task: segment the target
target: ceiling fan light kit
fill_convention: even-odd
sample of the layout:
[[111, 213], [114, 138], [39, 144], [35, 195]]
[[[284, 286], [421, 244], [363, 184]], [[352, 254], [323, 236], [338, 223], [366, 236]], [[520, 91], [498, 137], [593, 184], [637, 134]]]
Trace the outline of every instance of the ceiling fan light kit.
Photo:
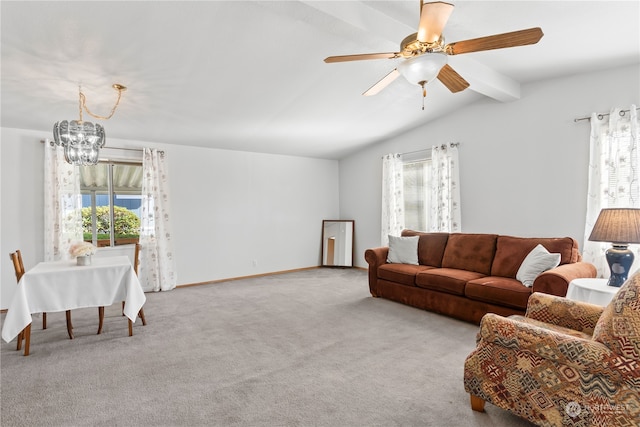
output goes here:
[[67, 162], [74, 165], [94, 165], [98, 163], [99, 157], [99, 150], [105, 146], [105, 133], [104, 129], [101, 125], [83, 121], [83, 109], [91, 116], [98, 119], [107, 120], [113, 116], [121, 98], [122, 92], [127, 90], [126, 86], [116, 83], [111, 86], [118, 92], [117, 100], [108, 116], [100, 116], [92, 113], [86, 106], [86, 98], [79, 86], [79, 120], [73, 120], [69, 121], [65, 120], [54, 123], [53, 131], [55, 144], [64, 148], [64, 155]]
[[447, 58], [445, 54], [441, 53], [431, 53], [413, 57], [405, 60], [398, 65], [398, 70], [403, 77], [411, 83], [416, 84], [425, 84], [430, 82], [437, 76], [444, 65], [447, 64]]
[[426, 93], [424, 86], [429, 83], [435, 78], [439, 79], [453, 94], [469, 87], [469, 83], [452, 68], [447, 63], [447, 56], [496, 49], [528, 45], [537, 43], [543, 36], [542, 30], [538, 27], [446, 44], [442, 32], [455, 6], [445, 2], [424, 2], [420, 0], [420, 20], [417, 32], [404, 38], [400, 44], [400, 52], [396, 52], [331, 56], [323, 60], [328, 63], [376, 59], [393, 59], [402, 58], [402, 62], [393, 70], [362, 94], [369, 96], [377, 94], [401, 74], [410, 82], [421, 86], [423, 91], [423, 110]]

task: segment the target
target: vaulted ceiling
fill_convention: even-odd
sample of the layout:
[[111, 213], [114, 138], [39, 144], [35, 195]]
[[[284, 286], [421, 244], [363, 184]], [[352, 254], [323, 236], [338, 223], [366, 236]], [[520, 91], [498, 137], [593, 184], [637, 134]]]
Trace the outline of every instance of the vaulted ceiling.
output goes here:
[[102, 124], [111, 138], [326, 158], [336, 158], [425, 123], [487, 97], [500, 103], [519, 99], [522, 83], [640, 62], [640, 1], [458, 1], [443, 33], [449, 42], [541, 26], [545, 37], [536, 45], [450, 56], [449, 62], [471, 85], [469, 89], [453, 94], [437, 81], [430, 83], [423, 112], [420, 88], [399, 77], [378, 95], [366, 97], [361, 94], [399, 64], [400, 58], [327, 64], [322, 60], [329, 55], [398, 51], [401, 39], [418, 30], [419, 1], [1, 1], [1, 126], [49, 131], [55, 121], [78, 118], [78, 88], [81, 84], [89, 109], [98, 114], [107, 115], [117, 95], [111, 84], [120, 83], [128, 87], [113, 118]]

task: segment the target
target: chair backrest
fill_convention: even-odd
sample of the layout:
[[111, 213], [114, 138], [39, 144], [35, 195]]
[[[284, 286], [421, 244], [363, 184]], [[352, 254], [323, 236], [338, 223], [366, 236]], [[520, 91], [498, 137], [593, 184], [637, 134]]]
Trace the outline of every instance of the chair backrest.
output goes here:
[[120, 245], [111, 247], [111, 246], [102, 247], [98, 248], [96, 252], [93, 256], [101, 257], [118, 256], [128, 256], [136, 274], [138, 274], [139, 256], [140, 248], [140, 244], [136, 243], [137, 244]]
[[13, 263], [17, 281], [18, 283], [23, 275], [24, 275], [25, 271], [20, 250], [16, 250], [16, 252], [10, 254], [10, 257]]
[[636, 271], [621, 287], [611, 301], [605, 308], [594, 329], [593, 339], [604, 344], [614, 353], [623, 357], [629, 361], [640, 361], [640, 327], [640, 271]]
[[141, 245], [138, 243], [135, 244], [134, 255], [134, 261], [133, 265], [136, 275], [138, 275], [139, 257]]

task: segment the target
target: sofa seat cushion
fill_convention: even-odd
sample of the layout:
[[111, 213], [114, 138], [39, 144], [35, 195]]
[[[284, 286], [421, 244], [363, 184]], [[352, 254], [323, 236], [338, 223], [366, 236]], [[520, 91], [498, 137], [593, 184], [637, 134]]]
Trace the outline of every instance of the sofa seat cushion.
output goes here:
[[415, 286], [415, 278], [417, 273], [433, 268], [428, 266], [404, 264], [383, 264], [378, 269], [378, 278], [393, 282], [411, 286]]
[[491, 276], [485, 277], [469, 281], [465, 289], [465, 296], [470, 299], [498, 305], [516, 308], [526, 310], [528, 299], [532, 292], [531, 288], [522, 285], [520, 281], [510, 278]]
[[432, 290], [458, 295], [464, 295], [466, 283], [470, 280], [477, 279], [483, 276], [481, 273], [458, 269], [446, 268], [435, 268], [420, 272], [416, 276], [415, 284], [419, 287]]

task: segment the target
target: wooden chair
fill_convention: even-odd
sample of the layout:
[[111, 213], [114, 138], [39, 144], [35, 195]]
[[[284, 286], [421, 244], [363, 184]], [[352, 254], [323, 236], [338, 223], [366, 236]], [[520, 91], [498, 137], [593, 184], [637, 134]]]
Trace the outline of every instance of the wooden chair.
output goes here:
[[[131, 259], [134, 271], [138, 276], [139, 257], [140, 249], [140, 243], [135, 243], [133, 250], [133, 256]], [[102, 330], [104, 317], [104, 306], [98, 308], [99, 320], [99, 325], [97, 334], [100, 334]], [[142, 322], [143, 326], [146, 326], [146, 320], [143, 307], [138, 311], [138, 317], [140, 317]], [[133, 322], [128, 318], [129, 337], [133, 335]], [[123, 300], [122, 305], [122, 314], [124, 317], [124, 311], [125, 303]], [[110, 251], [110, 248], [104, 248], [103, 251]]]
[[[25, 270], [20, 250], [17, 250], [9, 255], [11, 259], [14, 267], [17, 283], [19, 283], [21, 278], [25, 274]], [[25, 343], [25, 348], [24, 350], [25, 356], [29, 354], [31, 323], [25, 329], [18, 334], [17, 341], [17, 351], [21, 350], [23, 340]], [[67, 328], [70, 339], [73, 339], [72, 331], [72, 327], [70, 314], [70, 310], [66, 310], [66, 318]], [[46, 313], [42, 312], [43, 320], [43, 329], [47, 329], [46, 318]]]
[[[18, 284], [25, 272], [20, 250], [16, 250], [16, 252], [11, 253], [10, 257], [13, 263], [14, 268], [17, 282]], [[22, 346], [22, 342], [25, 341], [25, 354], [28, 354], [29, 350], [30, 340], [30, 333], [25, 333], [27, 328], [31, 328], [31, 323], [25, 329], [18, 334], [17, 341], [17, 346], [16, 350], [21, 350]], [[43, 317], [43, 328], [46, 328], [46, 322]]]

